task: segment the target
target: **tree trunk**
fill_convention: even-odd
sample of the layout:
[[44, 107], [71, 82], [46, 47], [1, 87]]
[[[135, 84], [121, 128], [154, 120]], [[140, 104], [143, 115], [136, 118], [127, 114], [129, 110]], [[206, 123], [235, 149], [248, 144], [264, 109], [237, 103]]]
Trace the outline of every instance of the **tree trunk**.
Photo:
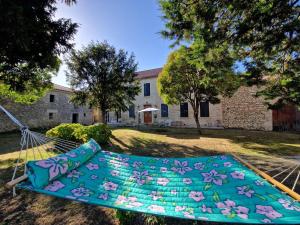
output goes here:
[[107, 124], [106, 117], [106, 109], [101, 109], [101, 120], [103, 121], [100, 121], [104, 124]]
[[200, 125], [199, 116], [199, 112], [195, 110], [194, 113], [194, 117], [196, 124], [198, 133], [201, 134], [202, 134]]

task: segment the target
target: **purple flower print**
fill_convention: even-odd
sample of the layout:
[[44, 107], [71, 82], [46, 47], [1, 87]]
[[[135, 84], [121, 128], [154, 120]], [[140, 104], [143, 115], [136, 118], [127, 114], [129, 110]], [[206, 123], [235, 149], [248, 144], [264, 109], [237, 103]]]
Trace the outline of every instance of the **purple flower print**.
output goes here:
[[234, 211], [237, 215], [237, 216], [243, 219], [248, 219], [248, 217], [249, 209], [245, 207], [241, 206], [236, 206], [236, 203], [234, 201], [227, 199], [226, 201], [222, 202], [220, 202], [216, 203], [217, 208], [222, 209], [221, 212], [224, 215], [229, 215], [233, 213]]
[[127, 196], [119, 195], [115, 203], [115, 204], [119, 205], [123, 205], [128, 208], [133, 208], [142, 206], [143, 204], [137, 201], [137, 198], [133, 196], [131, 197], [127, 197], [129, 198], [125, 197]]
[[226, 160], [227, 158], [228, 157], [223, 155], [221, 156], [220, 157], [221, 160]]
[[65, 187], [65, 185], [59, 181], [53, 181], [53, 182], [45, 187], [44, 190], [48, 191], [55, 192]]
[[93, 152], [97, 152], [98, 148], [98, 146], [94, 143], [89, 143], [90, 146]]
[[220, 165], [218, 163], [214, 163], [213, 165], [214, 167], [218, 167]]
[[231, 173], [232, 178], [237, 179], [244, 179], [244, 175], [245, 176], [243, 172], [237, 171], [235, 171]]
[[148, 171], [146, 170], [142, 172], [137, 171], [133, 171], [133, 176], [130, 177], [135, 180], [138, 183], [136, 184], [143, 185], [147, 182], [153, 179], [152, 178], [151, 176], [150, 178]]
[[72, 158], [78, 157], [77, 156], [77, 154], [76, 153], [71, 151], [72, 152], [68, 152], [64, 154], [68, 156]]
[[191, 219], [195, 219], [195, 216], [193, 215], [189, 212], [185, 211], [186, 212], [183, 212], [184, 217]]
[[85, 166], [90, 170], [95, 170], [99, 169], [99, 168], [98, 164], [90, 163], [89, 163]]
[[119, 155], [117, 158], [117, 159], [121, 165], [124, 165], [122, 166], [128, 167], [129, 166], [128, 162], [129, 160], [128, 156], [127, 158], [123, 158]]
[[156, 191], [152, 191], [150, 195], [148, 195], [152, 197], [152, 200], [156, 201], [157, 200], [162, 198], [162, 194], [161, 193]]
[[106, 159], [102, 157], [101, 157], [97, 159], [101, 162], [107, 161], [106, 160]]
[[175, 208], [175, 212], [177, 212], [184, 211], [186, 208], [186, 206], [176, 206]]
[[164, 186], [165, 186], [169, 183], [169, 179], [165, 178], [158, 178], [157, 180], [157, 184]]
[[133, 167], [137, 169], [143, 166], [143, 163], [139, 161], [135, 161], [133, 164]]
[[282, 217], [282, 214], [279, 213], [272, 208], [272, 206], [268, 206], [256, 205], [256, 213], [264, 215], [270, 219], [274, 219]]
[[300, 207], [295, 205], [293, 202], [287, 199], [283, 199], [282, 198], [278, 199], [278, 202], [286, 209], [290, 210], [294, 210], [300, 212]]
[[177, 191], [175, 190], [171, 190], [171, 192], [170, 192], [172, 195], [176, 195], [177, 193]]
[[168, 164], [169, 162], [169, 160], [168, 159], [164, 159], [162, 162], [165, 164]]
[[147, 208], [152, 211], [161, 213], [165, 213], [165, 211], [164, 207], [157, 205], [151, 205]]
[[112, 176], [119, 176], [120, 172], [116, 170], [113, 170], [110, 172]]
[[177, 160], [174, 160], [174, 164], [175, 166], [171, 168], [172, 171], [177, 172], [182, 175], [186, 173], [187, 172], [193, 170], [188, 166], [188, 162], [186, 161], [181, 162]]
[[197, 170], [203, 170], [205, 165], [203, 163], [199, 162], [194, 164], [194, 168]]
[[204, 203], [201, 208], [200, 208], [203, 213], [212, 213], [212, 209], [209, 207], [207, 207]]
[[223, 184], [223, 180], [227, 178], [227, 175], [223, 174], [219, 174], [216, 170], [212, 170], [208, 173], [202, 173], [202, 175], [204, 178], [204, 182], [208, 183], [212, 183], [212, 182], [217, 185], [219, 185], [219, 186]]
[[202, 192], [191, 191], [189, 194], [189, 198], [190, 198], [196, 201], [197, 202], [201, 201], [202, 200], [206, 198], [204, 197]]
[[269, 219], [266, 218], [260, 221], [264, 222], [262, 223], [271, 223], [273, 222]]
[[81, 174], [80, 172], [76, 170], [73, 170], [71, 171], [67, 174], [68, 179], [69, 178], [79, 178]]
[[257, 186], [264, 186], [264, 182], [259, 180], [256, 180], [255, 183]]
[[90, 176], [91, 179], [94, 180], [98, 178], [98, 176], [93, 174], [93, 175]]
[[125, 207], [130, 208], [134, 208], [139, 207], [143, 205], [142, 203], [138, 202], [136, 197], [132, 196], [133, 197], [128, 197], [127, 200], [127, 205], [126, 203]]
[[108, 198], [108, 193], [103, 193], [99, 195], [98, 198], [103, 200], [107, 200]]
[[168, 171], [169, 170], [165, 167], [161, 167], [160, 170], [160, 172], [164, 173]]
[[183, 178], [183, 183], [188, 185], [192, 183], [192, 180], [189, 178]]
[[232, 163], [230, 162], [225, 162], [223, 163], [224, 167], [231, 167], [232, 165]]
[[153, 166], [150, 166], [151, 169], [155, 169], [157, 167]]
[[82, 187], [78, 187], [80, 188], [76, 188], [71, 191], [71, 192], [74, 196], [79, 197], [83, 196], [85, 197], [90, 196], [91, 192], [89, 189]]
[[246, 186], [240, 186], [242, 187], [237, 187], [238, 193], [240, 195], [244, 195], [250, 198], [251, 198], [254, 193], [254, 191], [250, 189]]
[[68, 166], [68, 158], [59, 156], [60, 157], [55, 157], [44, 160], [37, 161], [35, 164], [41, 167], [45, 168], [49, 168], [49, 181], [53, 180], [53, 178], [54, 178], [60, 174], [64, 174], [67, 172]]
[[117, 189], [118, 185], [112, 182], [105, 182], [103, 185], [104, 189], [110, 191], [110, 190], [115, 191]]

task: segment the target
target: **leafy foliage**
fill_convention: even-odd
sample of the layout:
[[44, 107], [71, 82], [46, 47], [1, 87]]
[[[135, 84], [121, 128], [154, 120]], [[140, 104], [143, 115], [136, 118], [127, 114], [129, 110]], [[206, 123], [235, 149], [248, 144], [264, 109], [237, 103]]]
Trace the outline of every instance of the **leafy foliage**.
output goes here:
[[[59, 55], [68, 51], [74, 45], [70, 42], [76, 32], [77, 24], [72, 23], [70, 19], [54, 19], [54, 15], [56, 10], [55, 4], [56, 0], [19, 0], [15, 1], [5, 0], [1, 0], [0, 3], [0, 68], [0, 83], [6, 85], [12, 93], [6, 95], [14, 95], [18, 91], [18, 100], [25, 94], [23, 102], [28, 98], [26, 93], [33, 91], [32, 96], [34, 95], [34, 89], [38, 88], [37, 92], [42, 92], [42, 90], [51, 86], [51, 78], [58, 69], [60, 64]], [[76, 2], [73, 0], [68, 1], [68, 3]], [[29, 103], [36, 97], [30, 98]]]
[[200, 102], [209, 102], [213, 104], [220, 102], [219, 95], [231, 95], [236, 90], [239, 85], [238, 78], [233, 72], [233, 66], [234, 58], [230, 56], [230, 52], [228, 50], [228, 46], [224, 45], [213, 48], [207, 44], [203, 40], [195, 42], [191, 47], [182, 46], [179, 50], [172, 52], [158, 79], [158, 86], [159, 92], [164, 102], [168, 104], [178, 104], [182, 102], [189, 102], [193, 108], [195, 121], [199, 130], [200, 130], [199, 113]]
[[112, 134], [110, 128], [105, 124], [96, 124], [98, 125], [82, 126], [74, 131], [74, 135], [78, 141], [85, 142], [92, 138], [100, 144], [104, 144], [108, 143], [109, 139], [110, 138]]
[[71, 86], [76, 90], [72, 100], [75, 103], [80, 105], [88, 103], [91, 106], [100, 107], [102, 114], [102, 122], [105, 122], [105, 114], [108, 110], [121, 111], [119, 110], [126, 111], [140, 90], [138, 82], [135, 78], [135, 73], [137, 66], [134, 55], [132, 54], [128, 57], [128, 53], [123, 50], [117, 50], [106, 42], [100, 43], [96, 43], [92, 42], [81, 50], [76, 51], [72, 51], [67, 61], [67, 64], [70, 72], [67, 73], [67, 78]]
[[254, 1], [244, 0], [223, 1], [215, 0], [210, 1], [178, 0], [160, 0], [161, 8], [163, 12], [163, 17], [166, 22], [165, 29], [161, 34], [165, 37], [175, 40], [175, 45], [183, 41], [193, 41], [200, 37], [209, 37], [210, 40], [216, 40], [220, 43], [227, 42], [232, 46], [245, 68], [245, 79], [249, 85], [264, 85], [265, 89], [257, 94], [264, 96], [267, 100], [274, 99], [274, 106], [279, 106], [288, 103], [300, 104], [300, 88], [299, 84], [300, 80], [299, 74], [300, 52], [300, 28], [299, 11], [300, 7], [299, 0], [290, 1], [286, 0], [282, 1], [274, 0], [265, 1], [265, 0]]
[[108, 143], [109, 139], [110, 138], [112, 133], [110, 129], [107, 125], [103, 124], [99, 124], [87, 126], [84, 126], [80, 124], [73, 124], [63, 123], [47, 131], [46, 135], [52, 137], [57, 137], [66, 140], [74, 141], [82, 143], [88, 142], [87, 141], [92, 138], [100, 144], [104, 144]]

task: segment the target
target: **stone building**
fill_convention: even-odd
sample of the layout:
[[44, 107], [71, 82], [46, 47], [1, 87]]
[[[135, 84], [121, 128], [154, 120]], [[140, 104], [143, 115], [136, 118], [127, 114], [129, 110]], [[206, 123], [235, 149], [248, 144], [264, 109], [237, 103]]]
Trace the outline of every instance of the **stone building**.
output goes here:
[[[108, 123], [115, 124], [131, 125], [144, 124], [153, 124], [180, 127], [196, 127], [196, 126], [193, 116], [193, 111], [191, 105], [187, 103], [183, 103], [180, 105], [167, 105], [163, 103], [158, 93], [157, 86], [157, 78], [162, 68], [148, 70], [137, 72], [137, 79], [139, 79], [142, 91], [136, 98], [133, 105], [129, 107], [129, 110], [125, 112], [109, 112], [106, 116]], [[254, 96], [257, 89], [256, 87], [240, 87], [234, 95], [230, 98], [221, 98], [221, 102], [215, 105], [204, 102], [200, 104], [200, 123], [203, 128], [236, 128], [254, 130], [265, 130], [269, 131], [273, 129], [273, 113], [271, 109], [269, 111], [262, 98], [258, 98]], [[159, 111], [138, 113], [138, 111], [149, 107], [153, 107], [159, 109]]]
[[[47, 128], [55, 126], [61, 123], [79, 123], [89, 125], [93, 123], [94, 119], [93, 110], [85, 106], [77, 106], [73, 104], [69, 101], [72, 93], [72, 89], [60, 85], [54, 84], [54, 88], [50, 91], [42, 98], [33, 104], [29, 105], [19, 104], [8, 101], [8, 100], [1, 104], [19, 120], [24, 124], [32, 128]], [[0, 132], [10, 131], [18, 129], [18, 128], [0, 109]]]

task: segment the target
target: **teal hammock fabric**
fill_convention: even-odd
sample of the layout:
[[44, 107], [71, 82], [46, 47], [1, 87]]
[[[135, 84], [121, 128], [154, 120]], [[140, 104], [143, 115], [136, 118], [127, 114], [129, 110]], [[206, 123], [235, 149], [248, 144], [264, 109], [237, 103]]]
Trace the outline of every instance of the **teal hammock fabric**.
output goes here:
[[70, 152], [45, 160], [31, 161], [27, 164], [29, 180], [18, 185], [18, 187], [49, 195], [107, 207], [122, 209], [173, 217], [219, 222], [296, 224], [300, 222], [300, 204], [274, 187], [229, 155], [191, 158], [160, 158], [135, 156], [104, 151], [93, 139], [89, 142]]

